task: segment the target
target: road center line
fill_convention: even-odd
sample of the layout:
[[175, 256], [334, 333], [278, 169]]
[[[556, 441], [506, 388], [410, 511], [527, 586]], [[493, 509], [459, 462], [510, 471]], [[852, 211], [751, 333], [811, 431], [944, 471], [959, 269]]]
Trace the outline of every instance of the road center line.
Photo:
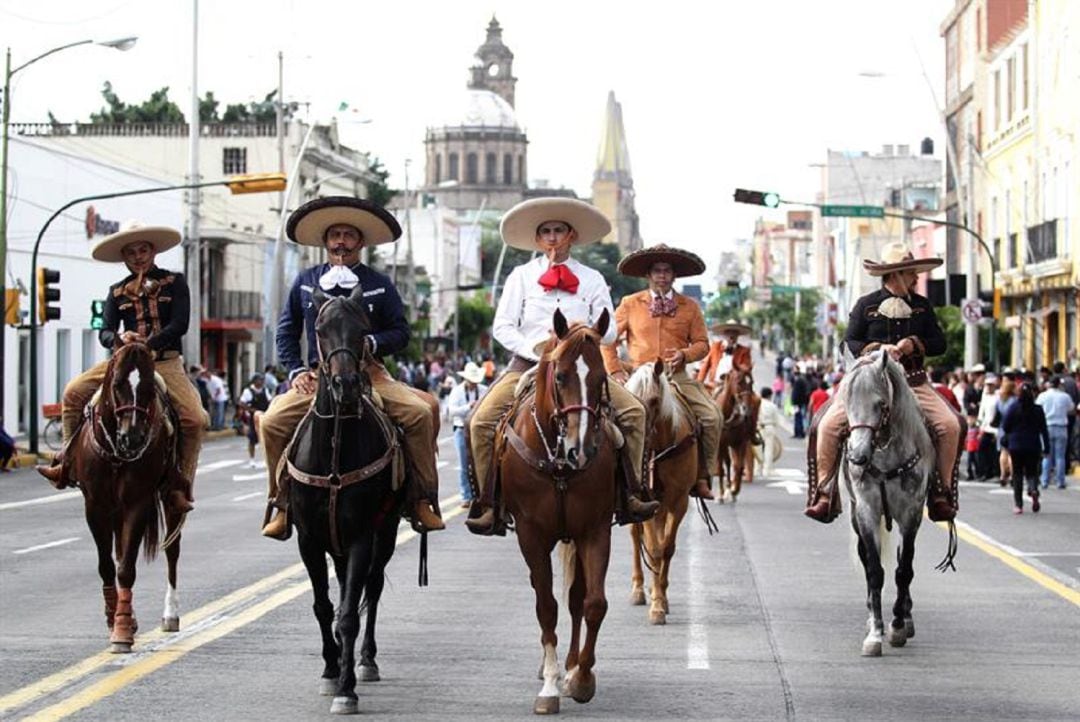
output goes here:
[[22, 501], [14, 502], [0, 503], [0, 510], [12, 509], [64, 501], [82, 497], [81, 491], [77, 490], [73, 490], [57, 494], [51, 494], [46, 496], [38, 497]]
[[687, 634], [687, 669], [702, 670], [710, 670], [708, 629], [704, 621], [704, 611], [706, 607], [705, 590], [701, 580], [702, 573], [702, 554], [703, 540], [700, 536], [699, 520], [695, 515], [691, 515], [691, 522], [696, 538], [689, 546], [687, 557], [688, 599], [689, 622]]
[[238, 465], [245, 462], [241, 459], [234, 459], [230, 460], [225, 460], [214, 462], [197, 467], [196, 473], [205, 473]]
[[78, 540], [80, 537], [71, 537], [55, 541], [15, 550], [11, 553], [16, 554], [24, 554], [45, 549], [61, 546]]
[[262, 491], [253, 492], [237, 496], [232, 499], [233, 502], [239, 502], [259, 496], [266, 494]]

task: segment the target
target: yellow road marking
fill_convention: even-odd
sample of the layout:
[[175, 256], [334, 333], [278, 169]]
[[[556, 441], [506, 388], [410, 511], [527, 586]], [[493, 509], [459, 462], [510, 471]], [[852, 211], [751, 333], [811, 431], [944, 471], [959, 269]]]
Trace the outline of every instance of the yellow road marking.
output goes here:
[[[1007, 551], [987, 541], [971, 525], [961, 522], [957, 522], [958, 537], [1043, 587], [1075, 605], [1080, 607], [1080, 592], [1060, 582]], [[943, 529], [947, 529], [947, 524], [943, 523], [936, 524]]]
[[[294, 599], [311, 588], [307, 578], [209, 628], [171, 645], [150, 652], [144, 658], [113, 673], [66, 699], [41, 711], [28, 719], [43, 720], [61, 719], [111, 695], [123, 688], [200, 647], [246, 625]], [[59, 689], [117, 659], [116, 655], [106, 651], [94, 655], [78, 663], [0, 698], [0, 713], [29, 703]], [[245, 601], [303, 571], [303, 563], [298, 563], [199, 608], [183, 617], [186, 626], [191, 626], [235, 604]], [[455, 495], [439, 503], [445, 520], [463, 513], [465, 509], [459, 506], [461, 495]], [[155, 630], [137, 637], [136, 644], [143, 645], [164, 638], [169, 634]], [[407, 529], [398, 534], [395, 544], [400, 545], [418, 536], [413, 530]]]

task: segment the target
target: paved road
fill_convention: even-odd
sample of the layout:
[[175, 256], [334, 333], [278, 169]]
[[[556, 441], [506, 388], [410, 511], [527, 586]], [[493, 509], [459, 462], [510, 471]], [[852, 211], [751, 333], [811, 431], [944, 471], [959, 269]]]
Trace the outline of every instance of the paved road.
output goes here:
[[[610, 606], [598, 647], [598, 693], [586, 707], [564, 700], [563, 715], [577, 719], [1076, 719], [1080, 696], [1076, 683], [1080, 660], [1080, 492], [1048, 490], [1043, 513], [1013, 517], [1010, 497], [989, 486], [965, 487], [962, 500], [964, 525], [957, 574], [941, 575], [931, 569], [945, 550], [945, 532], [928, 523], [920, 536], [913, 593], [917, 636], [903, 649], [886, 648], [883, 659], [859, 658], [865, 618], [863, 573], [851, 562], [847, 524], [819, 525], [803, 518], [802, 449], [790, 442], [777, 477], [747, 486], [737, 505], [711, 506], [721, 532], [711, 538], [696, 515], [682, 528], [671, 588], [671, 614], [667, 627], [648, 626], [645, 608], [629, 606], [629, 547], [625, 533], [617, 530], [607, 588]], [[185, 531], [180, 571], [182, 632], [171, 637], [152, 631], [164, 593], [164, 559], [140, 565], [135, 606], [144, 626], [133, 656], [108, 655], [94, 554], [77, 495], [53, 491], [30, 470], [0, 477], [0, 718], [77, 719], [281, 720], [326, 716], [330, 701], [315, 694], [321, 662], [311, 599], [295, 546], [258, 537], [264, 486], [261, 470], [243, 468], [244, 445], [240, 439], [208, 444], [198, 473], [198, 506]], [[440, 441], [442, 486], [450, 529], [431, 537], [431, 587], [416, 588], [417, 541], [403, 532], [383, 599], [379, 632], [382, 682], [361, 687], [360, 712], [396, 719], [498, 719], [530, 717], [540, 651], [527, 572], [513, 539], [481, 539], [466, 533], [458, 511], [453, 444]]]

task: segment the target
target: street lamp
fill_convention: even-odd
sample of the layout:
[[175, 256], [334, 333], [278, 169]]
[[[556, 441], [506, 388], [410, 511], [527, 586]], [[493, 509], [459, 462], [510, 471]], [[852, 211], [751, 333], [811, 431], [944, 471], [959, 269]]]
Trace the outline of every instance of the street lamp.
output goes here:
[[[93, 44], [124, 51], [133, 47], [137, 41], [136, 35], [116, 39], [96, 42], [91, 39], [82, 40], [53, 48], [13, 68], [11, 64], [11, 48], [7, 47], [4, 80], [2, 118], [2, 140], [0, 140], [0, 299], [4, 299], [6, 311], [6, 287], [7, 229], [7, 195], [8, 149], [11, 97], [11, 78], [20, 71], [44, 58], [64, 50], [82, 45]], [[0, 330], [0, 359], [6, 359], [4, 344], [5, 333]], [[3, 421], [4, 405], [3, 385], [0, 384], [0, 421]], [[0, 360], [0, 372], [4, 369]]]

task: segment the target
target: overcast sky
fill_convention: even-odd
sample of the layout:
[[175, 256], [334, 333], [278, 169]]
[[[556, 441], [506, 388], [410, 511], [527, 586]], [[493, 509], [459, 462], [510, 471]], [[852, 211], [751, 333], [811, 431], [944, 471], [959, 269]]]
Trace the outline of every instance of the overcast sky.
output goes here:
[[[393, 173], [391, 183], [400, 187], [406, 157], [413, 159], [412, 178], [422, 177], [424, 128], [441, 123], [459, 106], [473, 56], [493, 12], [515, 57], [518, 120], [528, 132], [530, 176], [589, 195], [608, 90], [621, 101], [645, 244], [664, 242], [696, 250], [714, 270], [720, 247], [750, 235], [759, 210], [731, 202], [734, 186], [778, 191], [786, 198], [813, 200], [826, 148], [877, 151], [886, 143], [917, 145], [922, 136], [934, 137], [938, 157], [944, 157], [940, 105], [943, 101], [944, 47], [938, 27], [954, 0], [668, 0], [664, 2], [457, 0], [446, 1], [202, 0], [199, 9], [199, 93], [209, 90], [224, 104], [260, 99], [277, 84], [277, 50], [285, 52], [285, 98], [309, 103], [311, 116], [326, 121], [344, 100], [356, 111], [343, 116], [372, 122], [341, 126], [346, 143], [379, 156]], [[91, 46], [68, 50], [18, 73], [13, 90], [12, 121], [44, 121], [49, 110], [60, 120], [84, 120], [103, 105], [99, 89], [108, 79], [122, 100], [138, 103], [162, 85], [187, 114], [192, 76], [192, 2], [188, 0], [0, 0], [0, 44], [11, 46], [14, 66], [49, 48], [72, 41], [139, 35], [137, 47], [125, 53]]]

